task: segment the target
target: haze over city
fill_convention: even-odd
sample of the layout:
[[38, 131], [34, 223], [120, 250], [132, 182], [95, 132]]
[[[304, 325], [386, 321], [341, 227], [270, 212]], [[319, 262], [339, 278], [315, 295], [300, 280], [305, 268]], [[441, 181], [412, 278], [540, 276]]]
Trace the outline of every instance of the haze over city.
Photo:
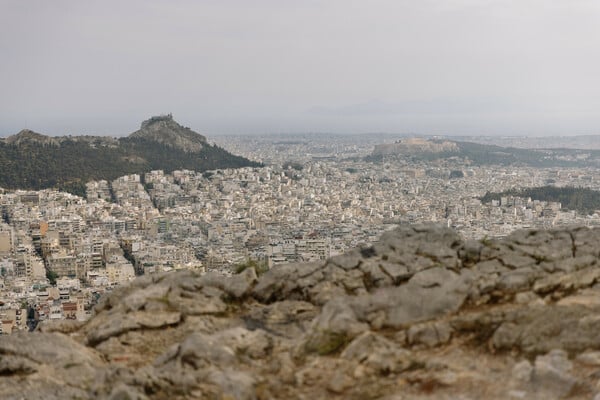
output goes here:
[[140, 121], [151, 115], [172, 112], [184, 124], [208, 135], [281, 132], [325, 132], [348, 133], [375, 132], [460, 135], [559, 135], [598, 134], [600, 47], [600, 4], [594, 1], [542, 0], [503, 1], [487, 0], [409, 1], [199, 1], [2, 1], [0, 16], [0, 137], [10, 136], [25, 128], [49, 135], [88, 134], [123, 136], [137, 129]]

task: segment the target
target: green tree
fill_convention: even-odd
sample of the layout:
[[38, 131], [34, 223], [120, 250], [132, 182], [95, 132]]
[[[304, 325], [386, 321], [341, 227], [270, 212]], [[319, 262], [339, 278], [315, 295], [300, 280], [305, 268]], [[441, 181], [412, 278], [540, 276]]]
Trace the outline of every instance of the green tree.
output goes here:
[[55, 272], [49, 269], [47, 269], [46, 272], [46, 277], [49, 281], [51, 285], [55, 285], [58, 277], [58, 274]]
[[249, 268], [253, 268], [258, 276], [262, 275], [269, 270], [268, 264], [266, 260], [261, 261], [252, 259], [248, 259], [243, 263], [237, 264], [235, 267], [235, 273], [238, 274]]

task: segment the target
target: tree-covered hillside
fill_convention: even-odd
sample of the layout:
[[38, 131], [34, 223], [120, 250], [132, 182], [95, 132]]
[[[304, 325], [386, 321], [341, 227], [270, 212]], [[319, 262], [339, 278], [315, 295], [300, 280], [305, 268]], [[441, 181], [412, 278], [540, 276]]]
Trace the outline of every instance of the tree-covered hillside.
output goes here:
[[116, 146], [95, 145], [82, 141], [65, 139], [54, 145], [49, 145], [34, 141], [24, 141], [18, 144], [12, 144], [0, 140], [0, 187], [11, 189], [30, 189], [57, 188], [81, 195], [85, 194], [85, 183], [90, 180], [106, 179], [111, 180], [123, 175], [135, 173], [142, 173], [155, 169], [162, 169], [168, 172], [178, 169], [187, 169], [199, 171], [221, 168], [232, 168], [261, 165], [242, 157], [236, 156], [215, 145], [206, 144], [199, 152], [187, 152], [179, 148], [166, 146], [159, 143], [141, 138], [122, 138]]
[[600, 209], [600, 192], [586, 188], [566, 187], [543, 186], [541, 187], [526, 188], [517, 190], [510, 190], [502, 192], [487, 192], [481, 199], [482, 202], [487, 203], [493, 200], [500, 200], [501, 197], [510, 196], [529, 198], [536, 200], [551, 202], [560, 202], [563, 209], [575, 210], [583, 214], [591, 214]]

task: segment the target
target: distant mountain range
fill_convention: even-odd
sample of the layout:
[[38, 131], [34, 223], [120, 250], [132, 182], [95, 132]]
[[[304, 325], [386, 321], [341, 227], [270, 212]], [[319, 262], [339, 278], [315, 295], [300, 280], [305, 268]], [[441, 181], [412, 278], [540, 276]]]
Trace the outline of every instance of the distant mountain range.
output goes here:
[[232, 154], [217, 146], [209, 144], [204, 136], [178, 124], [170, 115], [157, 116], [143, 122], [139, 130], [126, 137], [120, 138], [92, 136], [73, 136], [51, 137], [28, 130], [24, 130], [15, 135], [0, 140], [0, 187], [7, 189], [33, 189], [56, 188], [81, 195], [85, 194], [85, 183], [90, 180], [111, 180], [123, 175], [159, 169], [169, 172], [179, 169], [186, 169], [199, 171], [250, 166], [259, 166], [260, 164]]
[[518, 148], [459, 141], [416, 138], [406, 138], [395, 143], [376, 145], [371, 155], [366, 157], [366, 161], [379, 162], [384, 159], [399, 158], [411, 161], [429, 161], [451, 159], [473, 165], [516, 165], [538, 167], [600, 167], [600, 150], [558, 148], [544, 149], [530, 149]]

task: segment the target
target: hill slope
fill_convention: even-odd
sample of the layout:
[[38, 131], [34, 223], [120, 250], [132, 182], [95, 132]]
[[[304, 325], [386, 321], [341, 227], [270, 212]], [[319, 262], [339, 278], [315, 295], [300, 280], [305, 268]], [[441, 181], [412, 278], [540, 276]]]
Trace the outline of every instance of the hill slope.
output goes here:
[[413, 226], [386, 233], [375, 247], [355, 250], [320, 263], [281, 265], [258, 277], [252, 268], [230, 278], [212, 274], [202, 276], [189, 271], [142, 277], [102, 299], [88, 323], [66, 321], [41, 325], [40, 332], [4, 336], [0, 342], [0, 398], [57, 399], [257, 399], [460, 399], [585, 399], [598, 398], [598, 372], [600, 365], [600, 304], [598, 297], [600, 230], [579, 229], [543, 231], [516, 231], [504, 240], [465, 241], [450, 229], [428, 226]]
[[87, 136], [53, 138], [30, 131], [23, 131], [0, 142], [0, 187], [11, 189], [40, 189], [54, 187], [82, 195], [85, 191], [85, 183], [90, 180], [106, 179], [111, 180], [123, 175], [134, 173], [142, 173], [155, 169], [162, 169], [169, 172], [178, 169], [187, 169], [199, 171], [221, 168], [232, 168], [260, 165], [242, 157], [236, 156], [217, 146], [208, 144], [205, 137], [180, 125], [169, 116], [154, 117], [144, 122], [139, 130], [124, 138], [93, 137]]

